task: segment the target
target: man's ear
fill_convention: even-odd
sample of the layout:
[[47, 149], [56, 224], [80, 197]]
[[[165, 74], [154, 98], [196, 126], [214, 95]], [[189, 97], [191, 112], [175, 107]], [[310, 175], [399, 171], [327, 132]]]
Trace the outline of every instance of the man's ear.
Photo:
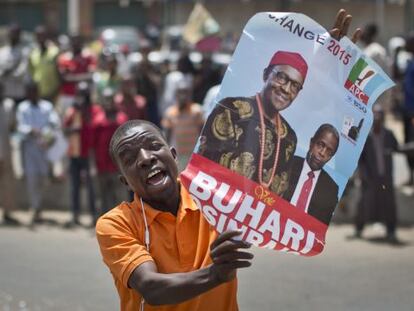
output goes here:
[[313, 144], [315, 138], [313, 137], [311, 137], [309, 144], [309, 151], [311, 149], [311, 145]]
[[119, 174], [121, 175], [118, 175], [118, 177], [120, 181], [123, 185], [127, 186], [128, 189], [131, 190], [128, 183], [126, 179], [123, 175]]
[[266, 67], [263, 71], [263, 80], [265, 83], [268, 77], [268, 67]]
[[170, 147], [170, 151], [173, 156], [174, 159], [177, 160], [177, 152], [175, 148], [174, 147]]
[[266, 67], [263, 71], [263, 81], [266, 82], [272, 72], [272, 71], [275, 66], [274, 65], [270, 65]]

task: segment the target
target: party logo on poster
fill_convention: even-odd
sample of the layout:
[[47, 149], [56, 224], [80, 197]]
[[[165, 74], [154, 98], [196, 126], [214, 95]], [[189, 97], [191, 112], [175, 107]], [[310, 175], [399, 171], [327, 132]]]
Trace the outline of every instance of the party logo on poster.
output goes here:
[[376, 72], [373, 67], [368, 65], [368, 64], [363, 58], [359, 58], [353, 67], [345, 83], [345, 88], [355, 96], [361, 102], [366, 105], [370, 97], [375, 90], [383, 83], [384, 79], [381, 75]]

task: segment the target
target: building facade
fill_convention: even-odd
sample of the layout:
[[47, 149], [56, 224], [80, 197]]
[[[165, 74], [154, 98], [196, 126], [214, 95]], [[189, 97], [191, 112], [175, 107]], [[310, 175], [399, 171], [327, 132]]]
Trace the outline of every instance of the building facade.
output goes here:
[[[31, 30], [40, 23], [45, 24], [58, 33], [67, 32], [78, 32], [84, 35], [90, 36], [96, 28], [109, 25], [126, 25], [140, 27], [144, 27], [146, 23], [153, 22], [162, 25], [184, 24], [196, 0], [0, 0], [0, 26], [4, 26], [12, 22], [19, 22], [25, 30]], [[414, 28], [414, 0], [344, 0], [340, 1], [320, 0], [200, 0], [220, 24], [223, 33], [232, 33], [239, 34], [243, 26], [251, 16], [258, 12], [267, 11], [290, 11], [303, 13], [316, 20], [327, 28], [331, 27], [332, 20], [339, 8], [344, 8], [354, 15], [353, 25], [364, 25], [369, 22], [376, 22], [380, 28], [380, 40], [384, 43], [393, 35], [406, 33]]]

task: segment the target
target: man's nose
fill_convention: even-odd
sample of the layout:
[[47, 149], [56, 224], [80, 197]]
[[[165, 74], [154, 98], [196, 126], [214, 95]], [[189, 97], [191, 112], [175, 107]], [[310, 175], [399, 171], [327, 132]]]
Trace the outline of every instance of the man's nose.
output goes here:
[[320, 156], [324, 159], [328, 157], [328, 149], [326, 147], [322, 147], [319, 152]]
[[143, 149], [140, 150], [139, 157], [139, 166], [141, 167], [145, 167], [153, 165], [155, 163], [156, 159], [155, 155], [151, 151]]
[[291, 81], [287, 81], [283, 86], [282, 84], [282, 88], [286, 93], [290, 91], [291, 85]]

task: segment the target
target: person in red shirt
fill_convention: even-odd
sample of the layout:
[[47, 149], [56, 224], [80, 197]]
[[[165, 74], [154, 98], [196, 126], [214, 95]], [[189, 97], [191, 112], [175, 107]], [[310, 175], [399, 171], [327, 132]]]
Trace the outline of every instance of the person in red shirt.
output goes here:
[[126, 114], [117, 110], [114, 101], [114, 93], [112, 89], [107, 88], [102, 91], [102, 100], [101, 105], [103, 109], [96, 117], [93, 122], [94, 134], [94, 147], [95, 161], [97, 169], [97, 174], [101, 197], [102, 202], [101, 207], [101, 214], [104, 214], [121, 201], [119, 194], [120, 183], [117, 172], [117, 168], [114, 164], [109, 154], [109, 148], [111, 137], [119, 126], [129, 120]]
[[136, 94], [136, 89], [134, 81], [131, 76], [123, 76], [121, 81], [120, 92], [115, 97], [115, 104], [118, 110], [124, 112], [128, 116], [128, 120], [137, 119], [147, 120], [147, 111], [146, 98], [140, 95]]
[[67, 109], [74, 104], [77, 83], [91, 81], [93, 72], [96, 66], [96, 58], [89, 52], [83, 49], [83, 45], [82, 38], [78, 35], [71, 36], [71, 50], [60, 55], [58, 59], [58, 70], [62, 81], [60, 91], [59, 103], [58, 103], [61, 113], [64, 115]]
[[85, 82], [81, 82], [77, 86], [75, 101], [74, 105], [67, 110], [64, 120], [64, 126], [65, 132], [68, 137], [69, 146], [68, 150], [70, 161], [71, 197], [72, 220], [66, 225], [69, 227], [76, 225], [80, 225], [79, 217], [80, 213], [80, 194], [81, 176], [85, 178], [88, 195], [88, 199], [89, 207], [92, 219], [92, 226], [96, 221], [95, 198], [93, 184], [90, 169], [89, 156], [94, 143], [93, 130], [93, 120], [102, 112], [102, 108], [91, 103], [91, 93], [89, 84]]

